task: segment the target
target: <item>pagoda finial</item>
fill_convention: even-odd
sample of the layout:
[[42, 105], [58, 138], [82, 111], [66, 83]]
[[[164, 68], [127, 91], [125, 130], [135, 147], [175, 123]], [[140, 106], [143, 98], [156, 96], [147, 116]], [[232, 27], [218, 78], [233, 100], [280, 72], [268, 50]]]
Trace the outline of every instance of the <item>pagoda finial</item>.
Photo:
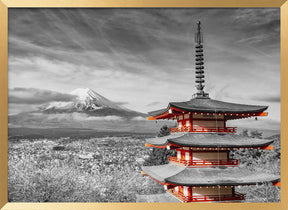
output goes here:
[[197, 85], [196, 86], [197, 90], [196, 97], [199, 98], [208, 98], [209, 96], [209, 94], [204, 92], [203, 88], [204, 90], [205, 85], [203, 85], [205, 81], [204, 78], [204, 67], [203, 48], [203, 36], [201, 30], [201, 23], [202, 22], [198, 21], [197, 26], [197, 31], [195, 35], [196, 51], [196, 59], [195, 57], [196, 64], [195, 62], [196, 68], [196, 79], [195, 81]]

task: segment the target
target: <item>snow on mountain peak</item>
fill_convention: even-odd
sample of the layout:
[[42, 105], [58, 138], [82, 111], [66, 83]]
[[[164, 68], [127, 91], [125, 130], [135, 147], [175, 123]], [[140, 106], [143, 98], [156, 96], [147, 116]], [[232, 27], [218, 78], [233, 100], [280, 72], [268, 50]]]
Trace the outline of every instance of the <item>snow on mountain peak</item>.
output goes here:
[[69, 93], [72, 95], [75, 95], [78, 102], [79, 103], [86, 105], [84, 106], [89, 106], [93, 108], [93, 109], [97, 109], [101, 107], [106, 107], [118, 109], [124, 109], [115, 103], [106, 98], [89, 88], [78, 88]]
[[80, 111], [93, 111], [105, 108], [110, 108], [118, 110], [122, 110], [131, 111], [126, 108], [119, 105], [116, 104], [118, 103], [113, 102], [101, 95], [89, 88], [78, 88], [68, 93], [75, 96], [75, 99], [71, 101], [63, 102], [52, 102], [43, 106], [43, 107], [39, 108], [46, 111], [53, 111], [57, 110], [62, 112], [69, 111], [67, 112]]
[[[73, 95], [77, 96], [77, 99], [83, 101], [85, 101], [87, 97], [89, 97], [91, 95], [96, 95], [92, 93], [95, 92], [89, 88], [78, 88], [70, 92], [71, 95]], [[90, 94], [91, 93], [93, 94]]]

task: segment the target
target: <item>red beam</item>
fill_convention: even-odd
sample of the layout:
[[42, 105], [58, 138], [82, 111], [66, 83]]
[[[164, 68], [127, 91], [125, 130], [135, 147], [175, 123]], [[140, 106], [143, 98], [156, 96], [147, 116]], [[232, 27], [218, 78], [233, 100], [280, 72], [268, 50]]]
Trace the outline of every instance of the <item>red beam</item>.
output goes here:
[[152, 116], [150, 116], [146, 119], [149, 120], [156, 120], [156, 118]]
[[178, 108], [172, 107], [169, 108], [172, 110], [173, 110], [183, 113], [183, 112], [186, 113], [190, 113], [188, 111], [182, 110]]
[[154, 145], [147, 143], [146, 142], [145, 147], [149, 147], [162, 148], [166, 148], [166, 145], [160, 146]]
[[258, 116], [268, 116], [268, 112], [262, 112], [257, 115]]
[[275, 148], [273, 146], [269, 145], [264, 147], [263, 147], [260, 149], [267, 150], [273, 150]]

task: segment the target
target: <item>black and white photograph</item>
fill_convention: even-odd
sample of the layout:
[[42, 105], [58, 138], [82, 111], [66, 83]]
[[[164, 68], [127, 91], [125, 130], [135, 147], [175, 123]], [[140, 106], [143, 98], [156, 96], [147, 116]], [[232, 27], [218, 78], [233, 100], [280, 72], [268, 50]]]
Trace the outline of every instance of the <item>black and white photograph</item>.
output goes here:
[[8, 202], [66, 202], [193, 203], [271, 203], [280, 202], [280, 34], [280, 8], [8, 8]]

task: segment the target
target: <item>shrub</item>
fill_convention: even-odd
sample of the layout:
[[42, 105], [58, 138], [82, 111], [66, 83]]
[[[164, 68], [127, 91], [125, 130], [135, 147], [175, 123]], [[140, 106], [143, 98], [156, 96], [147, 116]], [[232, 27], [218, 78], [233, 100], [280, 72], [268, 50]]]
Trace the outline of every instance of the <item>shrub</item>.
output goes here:
[[[149, 158], [145, 160], [144, 164], [142, 165], [146, 166], [159, 165], [167, 164], [169, 163], [168, 158], [168, 156], [173, 156], [175, 155], [175, 151], [173, 150], [168, 150], [165, 148], [153, 148], [149, 155]], [[160, 137], [166, 136], [170, 135], [170, 130], [167, 125], [163, 125], [160, 130], [157, 136]]]

